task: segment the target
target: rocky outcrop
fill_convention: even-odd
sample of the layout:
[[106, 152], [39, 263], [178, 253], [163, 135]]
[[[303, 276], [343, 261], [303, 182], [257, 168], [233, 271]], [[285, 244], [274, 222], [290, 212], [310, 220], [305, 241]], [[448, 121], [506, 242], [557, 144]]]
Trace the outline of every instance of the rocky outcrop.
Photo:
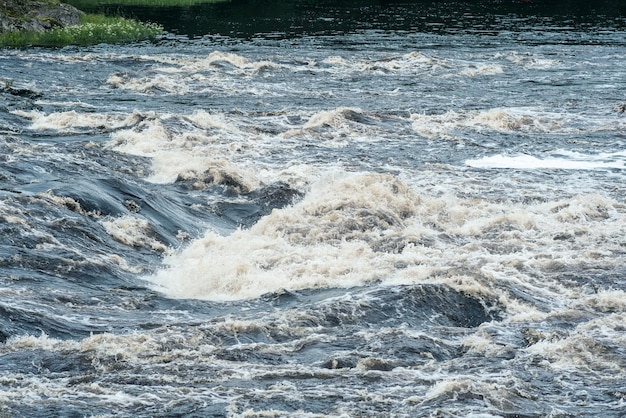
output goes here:
[[62, 27], [79, 24], [79, 20], [82, 12], [72, 6], [52, 0], [0, 0], [0, 33], [4, 32], [22, 30], [31, 30], [41, 32], [57, 27]]

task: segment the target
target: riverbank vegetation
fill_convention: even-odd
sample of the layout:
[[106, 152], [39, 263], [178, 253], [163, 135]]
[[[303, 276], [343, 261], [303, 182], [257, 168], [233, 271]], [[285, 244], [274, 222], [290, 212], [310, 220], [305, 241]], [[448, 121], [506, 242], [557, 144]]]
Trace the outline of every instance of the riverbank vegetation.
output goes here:
[[78, 45], [83, 46], [104, 43], [124, 43], [152, 39], [164, 31], [159, 25], [148, 23], [139, 22], [135, 20], [118, 17], [110, 17], [101, 15], [85, 14], [80, 17], [80, 24], [62, 27], [56, 27], [50, 30], [42, 32], [33, 30], [23, 30], [0, 33], [0, 46], [4, 47], [21, 48], [32, 46], [55, 47], [60, 47], [68, 45]]
[[66, 0], [66, 3], [70, 4], [80, 9], [87, 10], [100, 6], [138, 6], [161, 7], [175, 7], [190, 6], [202, 4], [222, 2], [228, 0]]

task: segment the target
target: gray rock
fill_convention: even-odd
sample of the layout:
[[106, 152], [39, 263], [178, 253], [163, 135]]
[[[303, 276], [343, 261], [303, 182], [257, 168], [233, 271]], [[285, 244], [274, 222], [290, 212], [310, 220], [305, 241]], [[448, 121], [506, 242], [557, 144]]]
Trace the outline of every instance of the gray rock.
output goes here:
[[80, 17], [83, 13], [74, 7], [63, 3], [55, 4], [47, 1], [27, 0], [0, 0], [0, 33], [9, 31], [28, 30], [43, 32], [56, 27], [62, 27], [76, 25], [80, 23]]

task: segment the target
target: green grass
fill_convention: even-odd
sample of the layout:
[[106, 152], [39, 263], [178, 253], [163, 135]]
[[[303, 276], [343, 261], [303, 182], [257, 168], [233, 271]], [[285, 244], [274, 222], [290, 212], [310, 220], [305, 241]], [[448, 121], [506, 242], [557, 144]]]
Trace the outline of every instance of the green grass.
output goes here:
[[187, 6], [228, 1], [229, 0], [65, 0], [65, 2], [78, 8], [88, 10], [101, 5], [112, 6], [138, 6], [161, 7], [174, 7]]
[[31, 46], [58, 47], [69, 45], [78, 45], [83, 46], [104, 43], [125, 43], [143, 40], [152, 39], [164, 31], [156, 24], [144, 23], [119, 17], [110, 17], [99, 15], [87, 14], [82, 17], [80, 25], [58, 28], [45, 32], [26, 31], [8, 32], [0, 34], [0, 47], [22, 48]]

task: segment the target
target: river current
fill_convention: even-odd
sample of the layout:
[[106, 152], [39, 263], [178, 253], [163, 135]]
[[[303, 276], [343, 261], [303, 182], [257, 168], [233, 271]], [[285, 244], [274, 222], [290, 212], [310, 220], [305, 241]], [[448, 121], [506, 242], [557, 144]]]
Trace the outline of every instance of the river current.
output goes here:
[[530, 3], [344, 2], [324, 6], [295, 1], [293, 10], [279, 3], [234, 2], [184, 9], [131, 9], [126, 13], [161, 21], [169, 32], [153, 43], [1, 51], [0, 61], [0, 217], [0, 417], [422, 417], [626, 417], [626, 20], [609, 9], [557, 11]]

